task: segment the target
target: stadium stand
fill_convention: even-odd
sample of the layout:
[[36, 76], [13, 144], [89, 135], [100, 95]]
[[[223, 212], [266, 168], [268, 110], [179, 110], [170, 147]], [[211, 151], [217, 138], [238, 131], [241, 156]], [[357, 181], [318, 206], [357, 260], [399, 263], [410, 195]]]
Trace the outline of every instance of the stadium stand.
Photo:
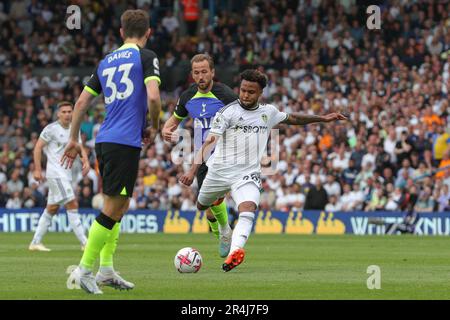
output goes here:
[[[264, 92], [264, 101], [274, 103], [281, 111], [311, 113], [342, 112], [350, 116], [350, 122], [280, 129], [279, 160], [276, 174], [264, 177], [261, 208], [285, 211], [304, 208], [305, 204], [331, 211], [372, 210], [402, 210], [412, 185], [419, 191], [416, 211], [450, 211], [450, 170], [444, 170], [450, 163], [450, 109], [449, 105], [450, 71], [450, 1], [381, 1], [382, 26], [380, 30], [367, 30], [365, 7], [354, 0], [239, 1], [245, 11], [235, 8], [231, 1], [221, 1], [215, 12], [204, 6], [194, 36], [186, 32], [182, 9], [171, 1], [111, 1], [89, 1], [80, 8], [89, 15], [84, 17], [81, 30], [68, 30], [63, 23], [67, 7], [63, 2], [18, 0], [0, 2], [0, 207], [24, 208], [44, 206], [48, 186], [34, 182], [32, 151], [40, 132], [53, 119], [57, 101], [64, 100], [75, 101], [94, 66], [102, 56], [118, 47], [120, 40], [117, 33], [120, 15], [126, 8], [141, 8], [150, 12], [153, 31], [149, 47], [161, 57], [163, 111], [160, 121], [165, 122], [172, 113], [180, 92], [191, 83], [188, 74], [190, 56], [200, 52], [210, 53], [217, 65], [217, 77], [237, 90], [237, 72], [255, 66], [268, 75], [270, 82]], [[130, 208], [172, 209], [195, 210], [195, 194], [178, 182], [177, 178], [188, 166], [172, 162], [173, 147], [159, 139], [142, 151], [139, 176]], [[87, 178], [77, 177], [77, 193], [81, 205], [101, 208], [101, 187], [95, 169], [94, 141], [105, 107], [99, 98], [84, 119], [81, 129], [84, 143], [89, 152], [92, 168]], [[182, 127], [192, 129], [192, 121], [187, 121]], [[184, 154], [185, 159], [191, 159], [193, 154]]]

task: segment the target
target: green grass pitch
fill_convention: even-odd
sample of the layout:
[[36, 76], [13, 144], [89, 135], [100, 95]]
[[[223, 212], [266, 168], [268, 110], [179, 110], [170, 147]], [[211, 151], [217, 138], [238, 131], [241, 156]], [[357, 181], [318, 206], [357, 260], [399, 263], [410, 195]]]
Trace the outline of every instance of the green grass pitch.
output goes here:
[[[67, 290], [65, 268], [79, 262], [82, 255], [77, 241], [72, 233], [48, 233], [44, 242], [53, 252], [29, 252], [27, 249], [32, 233], [1, 233], [0, 238], [0, 299], [173, 299], [177, 300], [218, 299], [265, 299], [269, 300], [312, 299], [450, 299], [450, 240], [446, 237], [384, 236], [336, 236], [270, 235], [252, 234], [246, 248], [246, 259], [242, 265], [225, 274], [221, 269], [223, 259], [218, 256], [218, 241], [210, 234], [121, 234], [115, 260], [115, 266], [127, 280], [134, 282], [137, 286], [131, 291], [117, 291], [111, 288], [104, 288], [104, 296], [89, 295], [80, 290]], [[180, 248], [187, 246], [193, 246], [199, 250], [203, 258], [203, 266], [197, 274], [178, 274], [173, 265], [174, 255]], [[378, 265], [381, 270], [381, 289], [368, 290], [367, 285], [369, 265]]]

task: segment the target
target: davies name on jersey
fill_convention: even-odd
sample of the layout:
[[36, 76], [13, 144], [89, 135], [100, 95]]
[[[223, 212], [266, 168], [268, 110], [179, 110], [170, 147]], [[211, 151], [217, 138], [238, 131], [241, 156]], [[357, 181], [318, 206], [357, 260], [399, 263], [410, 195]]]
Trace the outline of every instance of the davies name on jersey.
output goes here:
[[108, 57], [108, 63], [112, 63], [111, 62], [117, 59], [124, 58], [130, 58], [131, 54], [132, 56], [132, 51], [129, 51], [128, 50], [124, 51], [115, 53]]

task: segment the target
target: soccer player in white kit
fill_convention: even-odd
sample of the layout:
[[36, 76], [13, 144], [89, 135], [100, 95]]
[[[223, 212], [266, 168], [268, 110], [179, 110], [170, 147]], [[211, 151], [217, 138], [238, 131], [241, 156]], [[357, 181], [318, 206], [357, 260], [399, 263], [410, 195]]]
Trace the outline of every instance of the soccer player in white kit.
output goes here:
[[[65, 147], [69, 140], [70, 127], [72, 116], [73, 105], [70, 102], [65, 101], [58, 103], [58, 109], [57, 114], [58, 120], [46, 126], [41, 133], [34, 150], [34, 158], [35, 170], [33, 174], [35, 180], [41, 183], [44, 179], [42, 172], [41, 163], [42, 150], [47, 157], [46, 178], [49, 188], [47, 205], [39, 220], [32, 242], [29, 246], [29, 250], [34, 251], [52, 251], [43, 245], [42, 239], [50, 226], [53, 216], [56, 215], [61, 205], [65, 206], [70, 224], [83, 249], [87, 241], [84, 229], [82, 225], [78, 211], [78, 203], [72, 185], [72, 173], [73, 169], [66, 169], [61, 166], [60, 161]], [[82, 175], [84, 176], [89, 172], [90, 168], [89, 162], [85, 151], [82, 147]]]
[[229, 244], [229, 254], [221, 267], [226, 273], [243, 262], [245, 254], [244, 248], [252, 229], [256, 211], [259, 204], [261, 185], [260, 177], [261, 171], [261, 159], [264, 154], [271, 129], [279, 124], [305, 125], [309, 123], [328, 122], [338, 120], [347, 120], [345, 116], [339, 113], [332, 113], [322, 116], [295, 114], [288, 114], [281, 112], [274, 106], [270, 104], [260, 104], [258, 101], [267, 83], [267, 77], [257, 70], [249, 69], [240, 74], [241, 79], [239, 99], [227, 105], [220, 110], [213, 119], [209, 136], [195, 157], [193, 165], [189, 171], [179, 179], [185, 185], [191, 185], [195, 175], [204, 158], [213, 147], [216, 151], [208, 160], [208, 173], [200, 190], [197, 202], [198, 209], [203, 210], [230, 191], [233, 199], [238, 207], [239, 215], [238, 221], [233, 231], [228, 225], [219, 228], [221, 241]]

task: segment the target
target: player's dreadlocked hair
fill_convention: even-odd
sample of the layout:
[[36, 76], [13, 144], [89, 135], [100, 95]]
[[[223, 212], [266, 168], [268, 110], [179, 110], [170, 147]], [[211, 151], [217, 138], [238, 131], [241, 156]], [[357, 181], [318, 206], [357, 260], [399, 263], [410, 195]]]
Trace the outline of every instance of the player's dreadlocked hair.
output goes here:
[[261, 72], [255, 69], [248, 69], [244, 71], [240, 74], [241, 83], [243, 79], [244, 80], [252, 82], [256, 82], [260, 85], [261, 89], [265, 88], [267, 84], [267, 77]]

